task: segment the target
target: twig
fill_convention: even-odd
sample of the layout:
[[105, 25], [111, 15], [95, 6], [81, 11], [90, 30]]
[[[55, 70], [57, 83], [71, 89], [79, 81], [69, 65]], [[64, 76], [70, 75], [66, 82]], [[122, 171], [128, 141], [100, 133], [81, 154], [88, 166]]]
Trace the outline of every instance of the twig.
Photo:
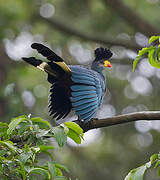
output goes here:
[[[114, 125], [127, 123], [135, 121], [144, 120], [150, 121], [151, 120], [160, 120], [160, 111], [146, 111], [142, 112], [138, 112], [121, 115], [119, 115], [112, 117], [101, 119], [93, 119], [87, 123], [82, 122], [78, 120], [73, 121], [82, 127], [81, 128], [85, 131], [84, 132], [90, 131], [89, 130], [98, 128], [107, 127]], [[21, 143], [27, 141], [30, 136], [24, 138], [24, 136], [20, 137], [18, 136], [12, 136], [12, 138], [10, 140], [15, 143]], [[51, 136], [46, 136], [43, 138], [51, 138]]]
[[114, 125], [127, 123], [135, 121], [144, 120], [150, 121], [151, 120], [160, 120], [160, 111], [146, 111], [142, 112], [138, 112], [126, 114], [114, 116], [115, 117], [110, 117], [102, 119], [93, 119], [88, 123], [85, 124], [77, 120], [73, 122], [75, 122], [81, 126], [81, 127], [84, 131], [85, 132], [89, 130], [99, 128], [106, 127]]
[[129, 41], [125, 40], [120, 40], [114, 39], [107, 37], [107, 38], [100, 36], [96, 36], [90, 33], [82, 32], [78, 30], [77, 29], [67, 25], [60, 20], [56, 20], [55, 18], [49, 19], [45, 19], [43, 18], [39, 15], [35, 15], [35, 18], [39, 20], [43, 21], [47, 23], [53, 28], [55, 28], [64, 33], [68, 35], [75, 36], [77, 37], [85, 40], [94, 42], [102, 44], [109, 46], [121, 46], [134, 50], [139, 50], [141, 47], [134, 42]]

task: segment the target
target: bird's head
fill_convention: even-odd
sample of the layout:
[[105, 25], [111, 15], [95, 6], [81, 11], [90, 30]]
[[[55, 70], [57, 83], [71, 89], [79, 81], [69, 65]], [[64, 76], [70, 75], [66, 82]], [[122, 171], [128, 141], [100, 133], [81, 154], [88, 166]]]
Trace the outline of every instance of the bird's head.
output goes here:
[[93, 61], [91, 69], [96, 70], [94, 71], [102, 72], [105, 67], [111, 68], [112, 66], [109, 60], [112, 56], [113, 55], [111, 51], [108, 49], [101, 47], [99, 48], [97, 48], [94, 53], [95, 53], [95, 60]]

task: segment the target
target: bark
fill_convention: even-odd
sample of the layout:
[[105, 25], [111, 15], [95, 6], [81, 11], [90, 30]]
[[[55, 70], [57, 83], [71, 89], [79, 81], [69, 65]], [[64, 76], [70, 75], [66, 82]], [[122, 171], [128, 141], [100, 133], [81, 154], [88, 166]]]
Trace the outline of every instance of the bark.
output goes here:
[[77, 120], [73, 122], [75, 122], [81, 126], [81, 127], [84, 131], [85, 132], [89, 130], [99, 128], [111, 126], [119, 124], [122, 124], [136, 121], [143, 120], [148, 120], [146, 121], [155, 120], [160, 120], [160, 111], [146, 111], [142, 112], [138, 112], [126, 114], [114, 116], [115, 117], [110, 117], [102, 119], [93, 119], [88, 123], [83, 123]]

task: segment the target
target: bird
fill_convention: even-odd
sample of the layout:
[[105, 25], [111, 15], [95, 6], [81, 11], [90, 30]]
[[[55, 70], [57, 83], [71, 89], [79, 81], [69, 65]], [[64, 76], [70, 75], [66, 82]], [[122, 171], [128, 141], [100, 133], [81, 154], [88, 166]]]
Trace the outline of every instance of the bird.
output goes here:
[[49, 48], [42, 44], [38, 43], [32, 43], [31, 48], [36, 50], [42, 55], [46, 58], [47, 62], [41, 60], [34, 57], [23, 57], [22, 59], [29, 64], [47, 73], [48, 75], [47, 81], [51, 84], [50, 91], [49, 102], [48, 107], [50, 116], [57, 121], [65, 118], [69, 114], [71, 110], [75, 111], [76, 116], [77, 114], [79, 122], [87, 123], [93, 119], [100, 107], [102, 103], [103, 97], [106, 91], [106, 78], [104, 74], [104, 70], [106, 67], [111, 68], [112, 66], [109, 60], [113, 54], [110, 49], [107, 49], [103, 47], [96, 48], [94, 51], [94, 55], [95, 57], [90, 68], [90, 69], [83, 67], [79, 65], [67, 65], [61, 57], [59, 56]]

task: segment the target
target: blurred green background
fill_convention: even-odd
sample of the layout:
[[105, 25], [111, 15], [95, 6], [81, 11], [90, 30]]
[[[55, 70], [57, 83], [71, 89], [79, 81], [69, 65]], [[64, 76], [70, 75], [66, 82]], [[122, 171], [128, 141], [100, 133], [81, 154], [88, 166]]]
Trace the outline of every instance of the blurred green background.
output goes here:
[[[47, 76], [42, 72], [24, 63], [20, 57], [33, 55], [37, 57], [37, 52], [33, 51], [30, 46], [34, 42], [39, 42], [51, 47], [58, 54], [64, 58], [67, 64], [79, 64], [89, 66], [94, 57], [93, 50], [100, 46], [108, 47], [113, 51], [114, 55], [111, 61], [113, 68], [106, 71], [108, 92], [107, 91], [102, 108], [97, 115], [98, 119], [126, 113], [147, 110], [160, 110], [159, 96], [160, 92], [160, 70], [150, 66], [147, 59], [143, 59], [136, 68], [136, 72], [132, 73], [132, 61], [136, 57], [138, 49], [147, 45], [148, 38], [152, 35], [158, 34], [160, 27], [160, 1], [158, 0], [91, 0], [5, 0], [1, 0], [0, 3], [0, 120], [4, 122], [8, 122], [14, 117], [24, 114], [32, 114], [32, 116], [39, 116], [47, 120], [53, 121], [48, 115], [48, 108], [47, 108], [49, 89], [49, 84], [46, 80]], [[68, 166], [70, 170], [70, 175], [72, 179], [95, 180], [103, 179], [112, 180], [124, 179], [130, 169], [132, 169], [146, 162], [153, 153], [157, 153], [159, 149], [160, 122], [156, 121], [150, 122], [140, 121], [138, 122], [118, 125], [111, 127], [94, 130], [85, 133], [85, 140], [82, 145], [76, 146], [73, 142], [69, 141], [65, 148], [56, 153], [57, 160]], [[151, 170], [146, 176], [146, 180], [154, 180], [159, 179], [155, 171]], [[73, 112], [64, 120], [76, 120]]]

